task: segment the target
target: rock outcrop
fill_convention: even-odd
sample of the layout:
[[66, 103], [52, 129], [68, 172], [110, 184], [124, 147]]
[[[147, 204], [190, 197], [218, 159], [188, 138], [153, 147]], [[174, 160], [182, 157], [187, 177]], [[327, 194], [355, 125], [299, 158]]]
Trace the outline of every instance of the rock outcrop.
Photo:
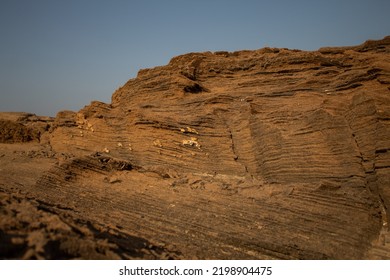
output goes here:
[[[266, 48], [254, 51], [191, 53], [173, 58], [168, 65], [139, 71], [138, 76], [113, 93], [111, 105], [95, 101], [78, 112], [62, 111], [39, 134], [40, 145], [51, 151], [53, 164], [37, 177], [34, 184], [13, 185], [13, 191], [21, 188], [57, 215], [99, 225], [118, 236], [109, 238], [109, 242], [124, 242], [119, 236], [129, 236], [146, 240], [144, 253], [130, 254], [112, 250], [111, 257], [201, 258], [354, 259], [390, 258], [388, 226], [390, 214], [390, 36], [378, 41], [369, 41], [357, 47], [322, 48], [312, 52], [273, 48]], [[0, 184], [4, 192], [10, 193], [6, 174]], [[150, 253], [150, 247], [159, 248], [159, 254]], [[99, 255], [79, 254], [79, 257], [103, 257]], [[44, 250], [38, 255], [45, 257]]]
[[33, 114], [23, 113], [4, 113], [0, 112], [0, 143], [20, 143], [32, 141], [39, 141], [41, 135], [48, 130], [53, 119], [49, 117], [43, 117], [37, 116]]

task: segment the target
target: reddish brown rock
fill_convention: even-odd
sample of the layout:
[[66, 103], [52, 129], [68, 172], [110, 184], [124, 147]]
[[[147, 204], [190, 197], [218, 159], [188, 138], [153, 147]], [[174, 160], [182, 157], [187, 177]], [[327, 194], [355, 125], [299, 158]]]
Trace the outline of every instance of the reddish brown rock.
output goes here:
[[[128, 236], [145, 239], [159, 249], [157, 254], [141, 248], [145, 258], [151, 254], [157, 258], [243, 259], [247, 258], [308, 259], [370, 259], [390, 257], [388, 223], [390, 203], [390, 36], [378, 41], [369, 41], [357, 47], [325, 48], [311, 52], [284, 49], [268, 48], [252, 51], [191, 53], [173, 58], [168, 65], [140, 71], [135, 79], [130, 80], [113, 94], [111, 104], [93, 102], [78, 112], [60, 112], [41, 138], [41, 142], [58, 157], [58, 166], [47, 165], [45, 174], [36, 174], [35, 184], [24, 184], [23, 189], [36, 199], [43, 202], [60, 217], [66, 213], [76, 220], [83, 219]], [[6, 183], [8, 175], [0, 183], [3, 190], [9, 189]], [[143, 255], [115, 254], [121, 258]], [[109, 240], [120, 244], [123, 240], [117, 237]], [[94, 258], [98, 255], [80, 255]]]

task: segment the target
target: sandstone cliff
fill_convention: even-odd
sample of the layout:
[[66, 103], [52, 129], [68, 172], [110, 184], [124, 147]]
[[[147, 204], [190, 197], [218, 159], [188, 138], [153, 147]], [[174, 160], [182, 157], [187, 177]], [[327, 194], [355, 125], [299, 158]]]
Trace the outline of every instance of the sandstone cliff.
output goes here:
[[[15, 213], [13, 219], [26, 219], [27, 229], [12, 227], [12, 222], [2, 222], [0, 233], [9, 253], [17, 245], [23, 254], [5, 254], [1, 257], [86, 258], [215, 258], [340, 259], [390, 258], [390, 241], [387, 227], [390, 205], [390, 36], [378, 41], [369, 41], [357, 47], [324, 48], [311, 52], [285, 49], [267, 48], [254, 51], [190, 53], [173, 58], [168, 65], [139, 71], [138, 76], [114, 92], [111, 105], [95, 101], [78, 112], [62, 111], [52, 120], [29, 115], [18, 119], [2, 118], [2, 142], [17, 142], [34, 141], [27, 144], [1, 144], [3, 165], [0, 183], [2, 215], [7, 217], [23, 206], [34, 209], [21, 218]], [[39, 229], [32, 227], [29, 215], [34, 212], [45, 226]], [[57, 232], [50, 231], [51, 219], [56, 221]], [[14, 235], [18, 235], [18, 245], [12, 242]], [[31, 164], [37, 169], [30, 173]]]

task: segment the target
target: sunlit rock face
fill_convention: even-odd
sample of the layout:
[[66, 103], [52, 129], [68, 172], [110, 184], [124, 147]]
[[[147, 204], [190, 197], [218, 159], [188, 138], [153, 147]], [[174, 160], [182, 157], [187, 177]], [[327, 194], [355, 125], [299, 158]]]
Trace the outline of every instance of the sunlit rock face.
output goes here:
[[[160, 248], [155, 258], [223, 258], [252, 258], [353, 259], [390, 257], [388, 243], [377, 241], [389, 238], [386, 232], [390, 205], [390, 36], [378, 41], [369, 41], [357, 47], [324, 48], [311, 52], [284, 49], [268, 48], [252, 51], [191, 53], [173, 58], [168, 65], [139, 71], [138, 76], [114, 92], [111, 105], [95, 101], [78, 112], [61, 111], [37, 137], [41, 145], [50, 148], [51, 155], [58, 163], [39, 176], [29, 191], [55, 209], [58, 201], [76, 217], [83, 218], [115, 233], [144, 239]], [[107, 256], [122, 258], [138, 256], [127, 252], [111, 250]], [[141, 258], [153, 256], [149, 249]], [[108, 240], [115, 243], [115, 237]], [[26, 128], [31, 122], [25, 121]]]

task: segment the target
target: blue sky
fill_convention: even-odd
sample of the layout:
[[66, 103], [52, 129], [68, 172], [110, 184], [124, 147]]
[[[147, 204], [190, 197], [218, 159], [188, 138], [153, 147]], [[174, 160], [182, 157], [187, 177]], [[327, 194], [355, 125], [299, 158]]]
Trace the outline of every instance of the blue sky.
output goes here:
[[258, 49], [266, 46], [314, 50], [324, 46], [358, 45], [368, 39], [380, 39], [390, 34], [390, 0], [322, 0], [294, 0], [239, 0], [235, 1], [205, 0], [190, 1], [163, 0], [94, 0], [0, 0], [0, 111], [22, 111], [54, 116], [60, 109], [78, 110], [93, 100], [110, 102], [112, 93], [129, 79], [135, 77], [139, 69], [167, 64], [173, 56], [189, 52], [225, 50]]

